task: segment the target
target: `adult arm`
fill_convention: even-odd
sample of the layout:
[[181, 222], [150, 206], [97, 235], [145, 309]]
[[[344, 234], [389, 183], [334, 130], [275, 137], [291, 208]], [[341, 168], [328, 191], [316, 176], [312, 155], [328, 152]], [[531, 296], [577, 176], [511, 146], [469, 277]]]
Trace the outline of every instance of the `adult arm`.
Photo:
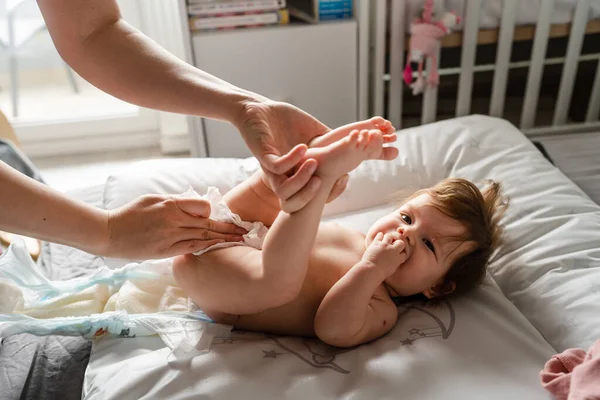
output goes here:
[[[275, 102], [257, 94], [237, 87], [180, 60], [122, 19], [116, 0], [37, 0], [55, 45], [64, 60], [82, 77], [100, 89], [122, 100], [145, 107], [164, 111], [194, 115], [230, 122], [239, 130], [250, 150], [257, 157], [281, 200], [282, 208], [290, 213], [300, 209], [314, 197], [318, 186], [311, 184], [319, 179], [311, 175], [289, 173], [302, 159], [311, 140], [331, 130], [315, 118], [294, 106], [283, 102]], [[343, 192], [344, 186], [335, 196]]]
[[0, 163], [0, 229], [6, 231], [75, 247], [94, 254], [116, 257], [142, 259], [165, 257], [197, 251], [213, 244], [225, 241], [239, 241], [245, 232], [233, 225], [209, 220], [210, 206], [205, 200], [156, 195], [144, 196], [112, 211], [101, 210], [71, 198], [18, 172], [4, 163]]
[[179, 59], [122, 19], [116, 0], [37, 0], [53, 41], [62, 58], [82, 77], [105, 92], [130, 103], [145, 107], [164, 111], [194, 115], [231, 122], [243, 111], [242, 103], [250, 99], [262, 99], [258, 95], [242, 90]]

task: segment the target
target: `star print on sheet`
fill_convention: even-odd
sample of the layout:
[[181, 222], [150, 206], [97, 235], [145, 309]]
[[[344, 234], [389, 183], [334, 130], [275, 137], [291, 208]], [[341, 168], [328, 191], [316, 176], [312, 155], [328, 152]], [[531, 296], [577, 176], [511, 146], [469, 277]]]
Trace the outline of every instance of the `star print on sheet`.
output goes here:
[[285, 353], [279, 353], [274, 350], [270, 350], [268, 351], [262, 350], [264, 354], [263, 357], [264, 358], [271, 358], [275, 359], [278, 355], [281, 355]]
[[[326, 369], [342, 374], [350, 374], [352, 370], [345, 368], [348, 361], [346, 355], [355, 351], [362, 346], [351, 348], [338, 348], [328, 345], [317, 338], [301, 338], [289, 336], [279, 336], [253, 332], [241, 331], [233, 331], [226, 337], [216, 337], [213, 342], [213, 347], [226, 346], [250, 346], [255, 345], [263, 347], [256, 354], [263, 353], [262, 359], [277, 359], [279, 355], [291, 355], [313, 368]], [[441, 304], [435, 307], [431, 307], [418, 303], [410, 303], [399, 305], [400, 322], [383, 340], [392, 340], [401, 346], [414, 345], [417, 340], [438, 338], [444, 340], [451, 336], [456, 321], [454, 309], [448, 300], [442, 300]], [[411, 322], [402, 325], [402, 321], [407, 319]], [[265, 346], [269, 350], [264, 350]]]

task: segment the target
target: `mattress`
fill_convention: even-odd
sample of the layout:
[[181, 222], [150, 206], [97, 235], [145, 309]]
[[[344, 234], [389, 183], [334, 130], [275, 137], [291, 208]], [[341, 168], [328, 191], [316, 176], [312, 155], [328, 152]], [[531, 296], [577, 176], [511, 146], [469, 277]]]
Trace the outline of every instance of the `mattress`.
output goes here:
[[[39, 337], [27, 334], [21, 334], [2, 339], [0, 343], [0, 398], [4, 400], [21, 399], [79, 399], [82, 388], [84, 373], [88, 363], [92, 342], [78, 337], [51, 336]], [[44, 242], [39, 264], [46, 276], [54, 280], [64, 280], [91, 273], [104, 263], [101, 258], [70, 247]], [[103, 207], [104, 184], [68, 192], [69, 196], [98, 207]]]
[[[480, 28], [496, 28], [500, 26], [503, 7], [503, 0], [487, 0], [481, 2], [479, 21]], [[515, 23], [517, 26], [534, 24], [538, 21], [538, 17], [542, 0], [518, 1]], [[551, 24], [557, 24], [567, 23], [572, 21], [577, 0], [555, 0], [551, 20]], [[466, 0], [434, 0], [434, 4], [441, 9], [456, 12], [458, 15], [465, 16]], [[417, 15], [423, 6], [425, 0], [408, 0], [407, 5], [407, 21], [409, 24], [413, 17]], [[600, 2], [596, 1], [590, 1], [589, 20], [600, 18]], [[462, 29], [462, 25], [459, 25], [458, 31]]]
[[[183, 399], [192, 397], [265, 399], [294, 398], [351, 398], [504, 399], [509, 398], [550, 399], [539, 383], [539, 372], [550, 355], [569, 347], [588, 347], [600, 334], [600, 207], [540, 154], [533, 144], [511, 124], [497, 118], [470, 116], [398, 132], [400, 156], [393, 162], [368, 161], [353, 172], [346, 193], [326, 207], [325, 219], [365, 232], [372, 222], [392, 208], [386, 201], [396, 190], [425, 188], [448, 176], [464, 177], [478, 183], [487, 178], [501, 180], [512, 203], [502, 222], [506, 229], [505, 242], [496, 252], [484, 285], [469, 295], [434, 307], [408, 303], [398, 307], [399, 321], [390, 333], [377, 341], [352, 349], [337, 349], [311, 339], [238, 332], [215, 341], [209, 353], [194, 358], [190, 366], [171, 365], [166, 361], [169, 351], [158, 338], [106, 340], [94, 344], [83, 384], [84, 399], [153, 398]], [[145, 161], [116, 173], [107, 180], [104, 207], [113, 209], [144, 193], [181, 193], [191, 186], [200, 194], [213, 185], [226, 192], [258, 168], [255, 160], [212, 159], [194, 160], [177, 159]], [[125, 261], [111, 260], [114, 265]]]

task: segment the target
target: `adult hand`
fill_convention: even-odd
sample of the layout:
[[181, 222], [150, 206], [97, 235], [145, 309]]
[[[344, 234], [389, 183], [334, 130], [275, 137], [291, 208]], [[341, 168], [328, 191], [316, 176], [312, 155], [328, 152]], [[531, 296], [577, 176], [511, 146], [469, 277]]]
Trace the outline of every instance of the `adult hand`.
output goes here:
[[[315, 195], [320, 185], [320, 179], [313, 175], [317, 168], [317, 162], [313, 159], [307, 159], [299, 166], [308, 146], [324, 146], [349, 134], [351, 129], [338, 128], [324, 140], [320, 141], [316, 139], [332, 131], [314, 117], [291, 104], [262, 99], [245, 102], [242, 112], [234, 123], [242, 135], [249, 148], [259, 161], [271, 186], [280, 199], [281, 209], [287, 212], [294, 212], [304, 207]], [[331, 193], [328, 202], [338, 197], [345, 189], [347, 182], [347, 175], [340, 178]], [[383, 124], [385, 119], [379, 117], [371, 119], [374, 128], [378, 128], [377, 123]]]
[[100, 253], [114, 257], [136, 259], [162, 258], [196, 252], [218, 243], [241, 241], [245, 230], [232, 224], [214, 221], [209, 219], [210, 211], [210, 203], [202, 199], [162, 195], [145, 195], [123, 206], [108, 213], [108, 238], [105, 249]]

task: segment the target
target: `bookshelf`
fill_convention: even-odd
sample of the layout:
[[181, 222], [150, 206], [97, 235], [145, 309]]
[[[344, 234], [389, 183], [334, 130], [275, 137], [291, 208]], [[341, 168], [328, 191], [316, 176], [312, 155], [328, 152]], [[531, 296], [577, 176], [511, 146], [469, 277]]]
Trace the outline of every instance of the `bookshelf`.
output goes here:
[[[358, 120], [358, 26], [355, 19], [338, 20], [312, 24], [292, 21], [290, 24], [231, 30], [191, 31], [185, 13], [186, 1], [180, 0], [180, 13], [185, 20], [183, 24], [184, 33], [187, 37], [186, 50], [188, 62], [237, 86], [259, 93], [272, 99], [291, 103], [310, 113], [329, 126], [334, 127]], [[239, 133], [231, 124], [194, 117], [189, 117], [188, 122], [192, 139], [192, 155], [197, 156], [224, 157], [246, 157], [251, 155]]]

